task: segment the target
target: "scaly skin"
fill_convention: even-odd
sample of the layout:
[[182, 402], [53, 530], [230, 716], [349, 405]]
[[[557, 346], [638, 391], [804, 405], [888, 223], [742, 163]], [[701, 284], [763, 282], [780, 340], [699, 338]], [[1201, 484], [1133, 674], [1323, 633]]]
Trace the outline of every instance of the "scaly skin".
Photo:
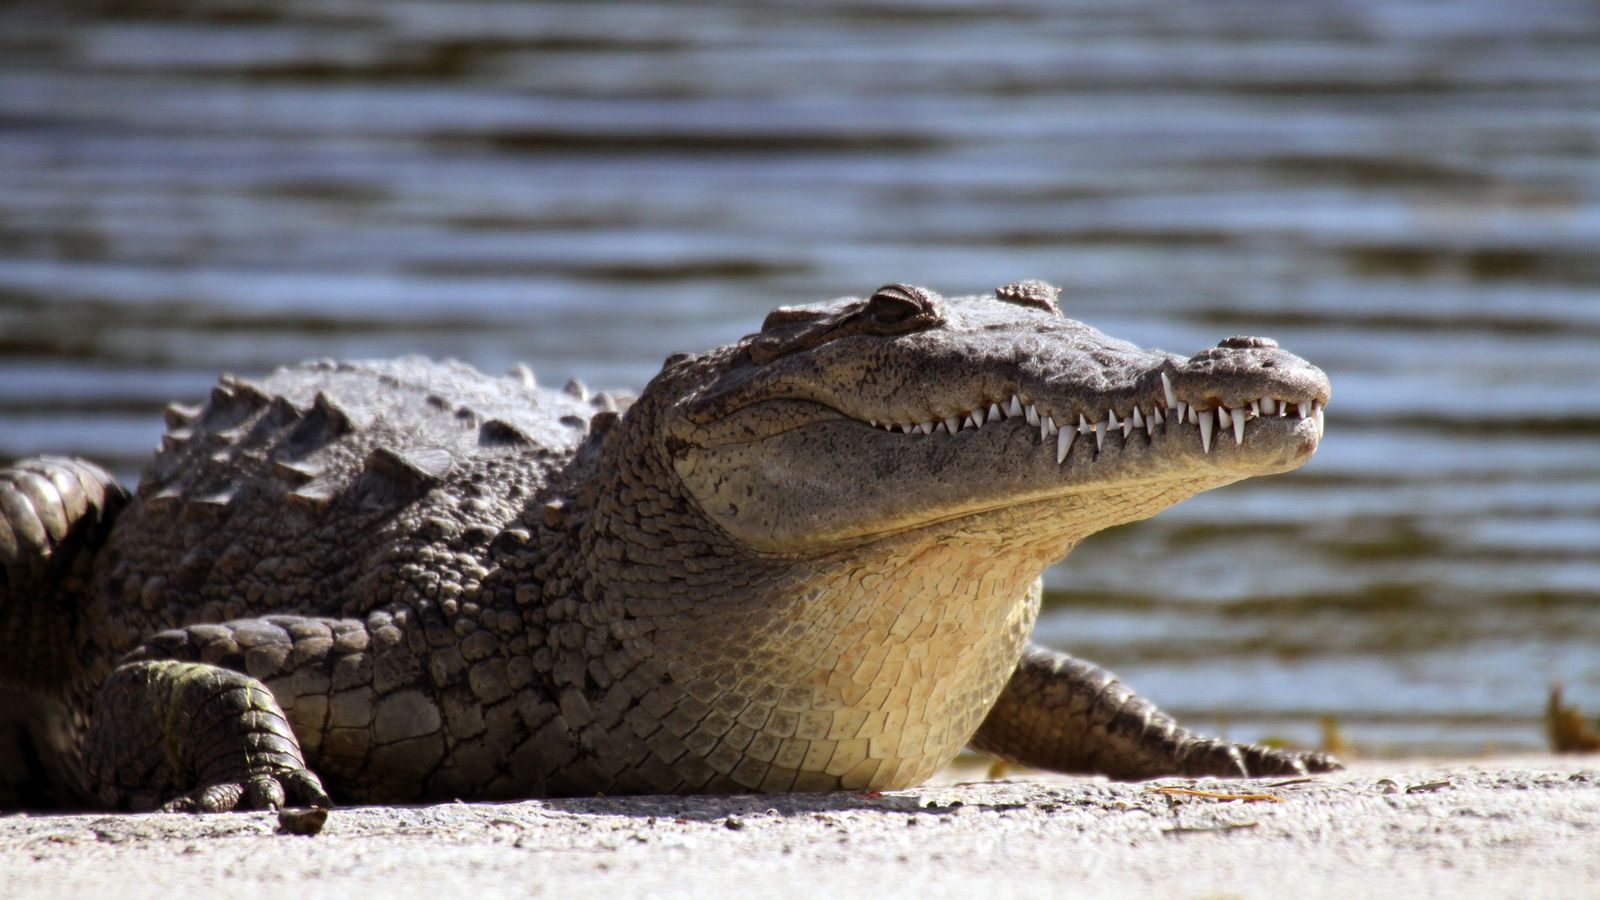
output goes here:
[[[1093, 531], [1147, 516], [1200, 490], [1297, 466], [1316, 449], [1328, 387], [1323, 373], [1261, 339], [1234, 338], [1190, 358], [1139, 349], [1059, 316], [1051, 287], [1025, 281], [985, 298], [950, 300], [901, 284], [859, 300], [773, 312], [759, 334], [707, 354], [674, 356], [636, 401], [537, 390], [526, 372], [503, 379], [421, 360], [294, 366], [253, 385], [225, 376], [203, 410], [169, 408], [169, 435], [126, 510], [110, 477], [76, 461], [24, 462], [0, 475], [0, 715], [25, 727], [34, 764], [1, 780], [41, 777], [84, 800], [108, 806], [210, 810], [312, 803], [640, 792], [707, 792], [898, 788], [924, 780], [968, 743], [1035, 766], [1132, 778], [1174, 773], [1234, 775], [1319, 771], [1330, 759], [1194, 737], [1092, 665], [1026, 646], [1039, 604], [1039, 573]], [[1248, 419], [1239, 433], [1212, 417], [1215, 433], [1178, 421], [1179, 403], [1213, 417], [1220, 406]]]

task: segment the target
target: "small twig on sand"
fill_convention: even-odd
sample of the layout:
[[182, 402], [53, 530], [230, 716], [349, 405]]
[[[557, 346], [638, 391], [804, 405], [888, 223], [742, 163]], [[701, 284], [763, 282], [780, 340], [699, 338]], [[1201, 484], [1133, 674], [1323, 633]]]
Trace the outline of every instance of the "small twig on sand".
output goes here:
[[1170, 795], [1189, 796], [1228, 801], [1258, 802], [1256, 801], [1283, 802], [1284, 798], [1273, 794], [1257, 792], [1240, 793], [1203, 790], [1173, 786], [1148, 788], [1148, 792]]
[[1174, 826], [1163, 829], [1164, 834], [1173, 835], [1225, 832], [1258, 827], [1259, 823], [1255, 821], [1241, 821], [1243, 822], [1223, 823], [1207, 826]]

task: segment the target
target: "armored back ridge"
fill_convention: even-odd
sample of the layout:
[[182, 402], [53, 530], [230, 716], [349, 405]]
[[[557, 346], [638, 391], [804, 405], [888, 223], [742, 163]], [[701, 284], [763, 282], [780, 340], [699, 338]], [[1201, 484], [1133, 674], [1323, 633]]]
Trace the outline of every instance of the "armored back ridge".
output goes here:
[[760, 331], [727, 348], [674, 356], [637, 399], [538, 389], [525, 369], [501, 379], [427, 360], [301, 364], [254, 383], [224, 376], [203, 408], [171, 407], [162, 446], [130, 502], [104, 471], [71, 459], [20, 462], [0, 477], [0, 718], [23, 727], [27, 765], [0, 758], [5, 783], [46, 778], [54, 796], [109, 806], [211, 810], [312, 803], [599, 793], [776, 791], [901, 787], [924, 780], [968, 743], [1035, 766], [1132, 778], [1174, 773], [1235, 775], [1325, 770], [1331, 759], [1194, 737], [1093, 665], [1028, 646], [1043, 570], [1093, 531], [1147, 516], [1198, 491], [1300, 465], [1318, 446], [1329, 385], [1321, 372], [1262, 338], [1230, 338], [1190, 358], [1140, 349], [1061, 316], [1049, 285], [1022, 281], [988, 296], [947, 300], [919, 287], [892, 284], [869, 297], [773, 311]]

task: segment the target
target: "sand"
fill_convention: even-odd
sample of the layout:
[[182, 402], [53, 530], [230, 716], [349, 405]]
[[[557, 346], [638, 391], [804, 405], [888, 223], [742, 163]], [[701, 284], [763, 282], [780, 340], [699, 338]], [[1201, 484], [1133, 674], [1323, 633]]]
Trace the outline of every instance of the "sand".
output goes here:
[[[877, 795], [851, 793], [707, 798], [645, 797], [334, 809], [317, 836], [282, 834], [276, 813], [214, 815], [22, 814], [0, 817], [0, 895], [6, 898], [295, 897], [742, 896], [1389, 897], [1600, 897], [1600, 756], [1523, 758], [1450, 763], [1364, 763], [1333, 775], [1291, 782], [1164, 779], [1135, 785], [1040, 775], [1014, 781], [945, 784]], [[1265, 796], [1251, 800], [1180, 793], [1169, 788]]]

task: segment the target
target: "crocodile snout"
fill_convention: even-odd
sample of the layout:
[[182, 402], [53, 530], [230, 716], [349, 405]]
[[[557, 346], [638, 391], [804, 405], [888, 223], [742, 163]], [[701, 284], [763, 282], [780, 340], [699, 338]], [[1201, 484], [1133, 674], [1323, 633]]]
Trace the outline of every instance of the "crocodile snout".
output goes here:
[[1318, 368], [1280, 347], [1270, 337], [1234, 336], [1219, 341], [1216, 347], [1202, 351], [1177, 364], [1170, 377], [1180, 398], [1208, 405], [1240, 406], [1263, 396], [1286, 400], [1326, 403], [1330, 392], [1327, 376]]

